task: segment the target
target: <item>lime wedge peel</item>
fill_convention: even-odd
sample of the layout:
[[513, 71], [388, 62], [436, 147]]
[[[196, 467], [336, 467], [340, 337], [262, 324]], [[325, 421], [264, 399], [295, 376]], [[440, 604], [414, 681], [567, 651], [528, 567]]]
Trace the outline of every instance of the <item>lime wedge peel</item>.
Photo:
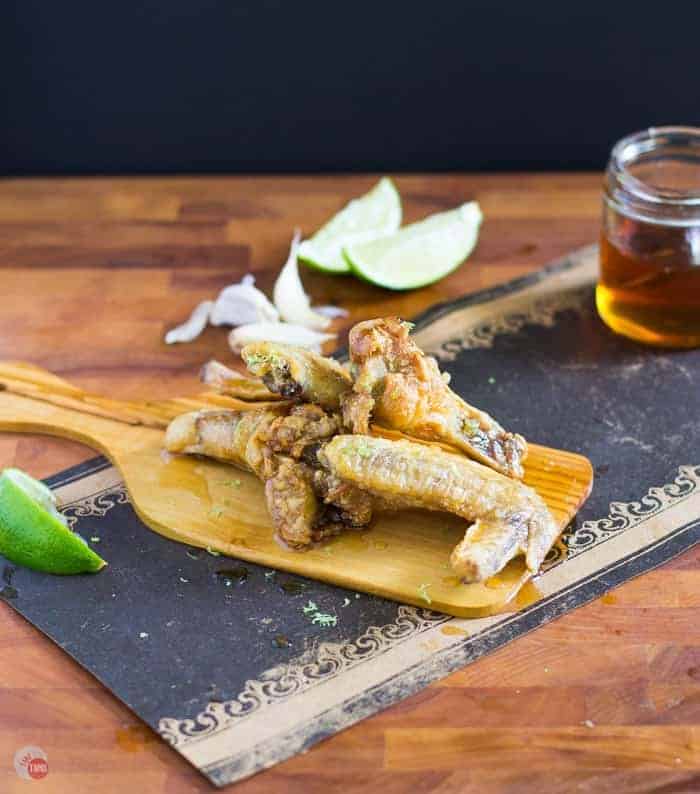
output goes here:
[[477, 202], [471, 201], [452, 210], [432, 215], [422, 221], [404, 227], [394, 234], [370, 241], [344, 246], [343, 253], [353, 272], [371, 283], [394, 290], [404, 290], [422, 287], [440, 280], [458, 267], [468, 256], [476, 244], [483, 215]]
[[57, 509], [55, 496], [48, 487], [20, 470], [11, 468], [4, 470], [0, 476], [0, 553], [14, 563], [44, 572], [58, 574], [71, 574], [96, 572], [108, 564], [94, 552], [80, 536], [70, 530], [63, 515]]
[[401, 226], [402, 212], [400, 196], [392, 180], [384, 176], [368, 193], [359, 198], [352, 200], [314, 235], [300, 244], [298, 251], [299, 260], [316, 269], [329, 273], [350, 273], [350, 267], [342, 252], [343, 248], [367, 242], [382, 237], [394, 234]]

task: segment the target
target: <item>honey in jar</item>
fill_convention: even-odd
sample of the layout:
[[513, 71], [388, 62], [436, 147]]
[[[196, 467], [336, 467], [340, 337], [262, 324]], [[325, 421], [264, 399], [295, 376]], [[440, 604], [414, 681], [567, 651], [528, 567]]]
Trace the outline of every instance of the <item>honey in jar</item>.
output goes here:
[[625, 138], [614, 147], [606, 174], [600, 253], [600, 276], [596, 297], [599, 314], [607, 325], [619, 333], [645, 343], [670, 347], [700, 347], [700, 129], [681, 127], [654, 128]]

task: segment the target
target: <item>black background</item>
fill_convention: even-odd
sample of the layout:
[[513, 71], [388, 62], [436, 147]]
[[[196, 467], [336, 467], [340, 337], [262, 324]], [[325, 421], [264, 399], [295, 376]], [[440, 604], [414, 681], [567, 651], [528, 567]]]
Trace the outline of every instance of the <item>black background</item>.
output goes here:
[[652, 124], [700, 124], [697, 47], [700, 2], [502, 2], [483, 0], [452, 2], [294, 2], [214, 0], [125, 0], [119, 3], [16, 0], [6, 5], [0, 30], [0, 83], [4, 116], [0, 128], [0, 174], [381, 170], [601, 169], [612, 143], [623, 134]]

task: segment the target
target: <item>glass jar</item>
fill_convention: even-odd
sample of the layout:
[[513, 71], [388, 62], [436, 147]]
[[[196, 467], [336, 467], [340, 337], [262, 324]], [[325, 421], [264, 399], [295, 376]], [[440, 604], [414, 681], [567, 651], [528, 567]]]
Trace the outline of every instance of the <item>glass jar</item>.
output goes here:
[[659, 127], [630, 135], [616, 144], [612, 151], [606, 174], [603, 205], [603, 217], [600, 247], [600, 279], [596, 293], [598, 312], [606, 324], [615, 331], [644, 343], [670, 347], [700, 347], [700, 129], [688, 127]]

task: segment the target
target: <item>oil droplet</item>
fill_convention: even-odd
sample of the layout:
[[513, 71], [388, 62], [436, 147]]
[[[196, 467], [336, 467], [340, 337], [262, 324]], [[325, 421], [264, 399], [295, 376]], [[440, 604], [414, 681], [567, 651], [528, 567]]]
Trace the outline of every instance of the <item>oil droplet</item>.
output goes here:
[[349, 532], [339, 536], [327, 545], [341, 548], [345, 550], [360, 551], [365, 551], [370, 547], [365, 532], [354, 531], [356, 532]]
[[374, 541], [372, 545], [373, 545], [374, 549], [379, 550], [386, 550], [388, 547], [388, 543], [385, 542], [380, 540], [376, 540], [378, 541]]
[[446, 576], [441, 579], [441, 583], [449, 587], [457, 587], [461, 585], [461, 581], [458, 576], [451, 575], [453, 576]]
[[[532, 605], [543, 598], [544, 595], [535, 584], [532, 580], [527, 580], [514, 595], [504, 602], [489, 609], [488, 614], [493, 615], [516, 612], [524, 609]], [[515, 587], [517, 583], [513, 583], [511, 586]], [[504, 584], [509, 584], [505, 581]]]
[[186, 553], [188, 557], [195, 560], [200, 559], [204, 551], [195, 547], [187, 549]]
[[188, 459], [178, 456], [158, 468], [158, 485], [165, 490], [171, 491], [179, 497], [183, 494], [195, 497], [204, 503], [207, 510], [211, 503], [207, 481], [205, 474], [206, 469], [200, 465], [192, 465], [192, 459]]
[[274, 637], [272, 643], [275, 647], [280, 648], [287, 648], [291, 646], [291, 642], [286, 636], [279, 634]]
[[6, 600], [16, 599], [18, 596], [18, 592], [13, 586], [7, 585], [0, 590], [0, 598]]
[[116, 735], [116, 741], [118, 746], [122, 749], [128, 752], [139, 752], [143, 750], [146, 744], [154, 742], [156, 737], [150, 729], [145, 726], [137, 725], [133, 725], [126, 728], [117, 730]]
[[284, 592], [289, 595], [298, 595], [302, 593], [306, 590], [306, 586], [303, 582], [293, 581], [287, 581], [280, 583], [280, 589]]
[[612, 605], [618, 603], [618, 597], [611, 593], [605, 593], [601, 598], [601, 602], [608, 605]]
[[532, 580], [528, 580], [520, 589], [511, 603], [518, 610], [523, 609], [535, 603], [543, 598], [543, 594]]
[[243, 566], [236, 566], [231, 568], [217, 570], [216, 575], [226, 586], [230, 586], [233, 584], [242, 584], [248, 579], [248, 569]]
[[441, 633], [447, 636], [469, 636], [469, 632], [466, 630], [456, 626], [446, 625], [441, 628]]

